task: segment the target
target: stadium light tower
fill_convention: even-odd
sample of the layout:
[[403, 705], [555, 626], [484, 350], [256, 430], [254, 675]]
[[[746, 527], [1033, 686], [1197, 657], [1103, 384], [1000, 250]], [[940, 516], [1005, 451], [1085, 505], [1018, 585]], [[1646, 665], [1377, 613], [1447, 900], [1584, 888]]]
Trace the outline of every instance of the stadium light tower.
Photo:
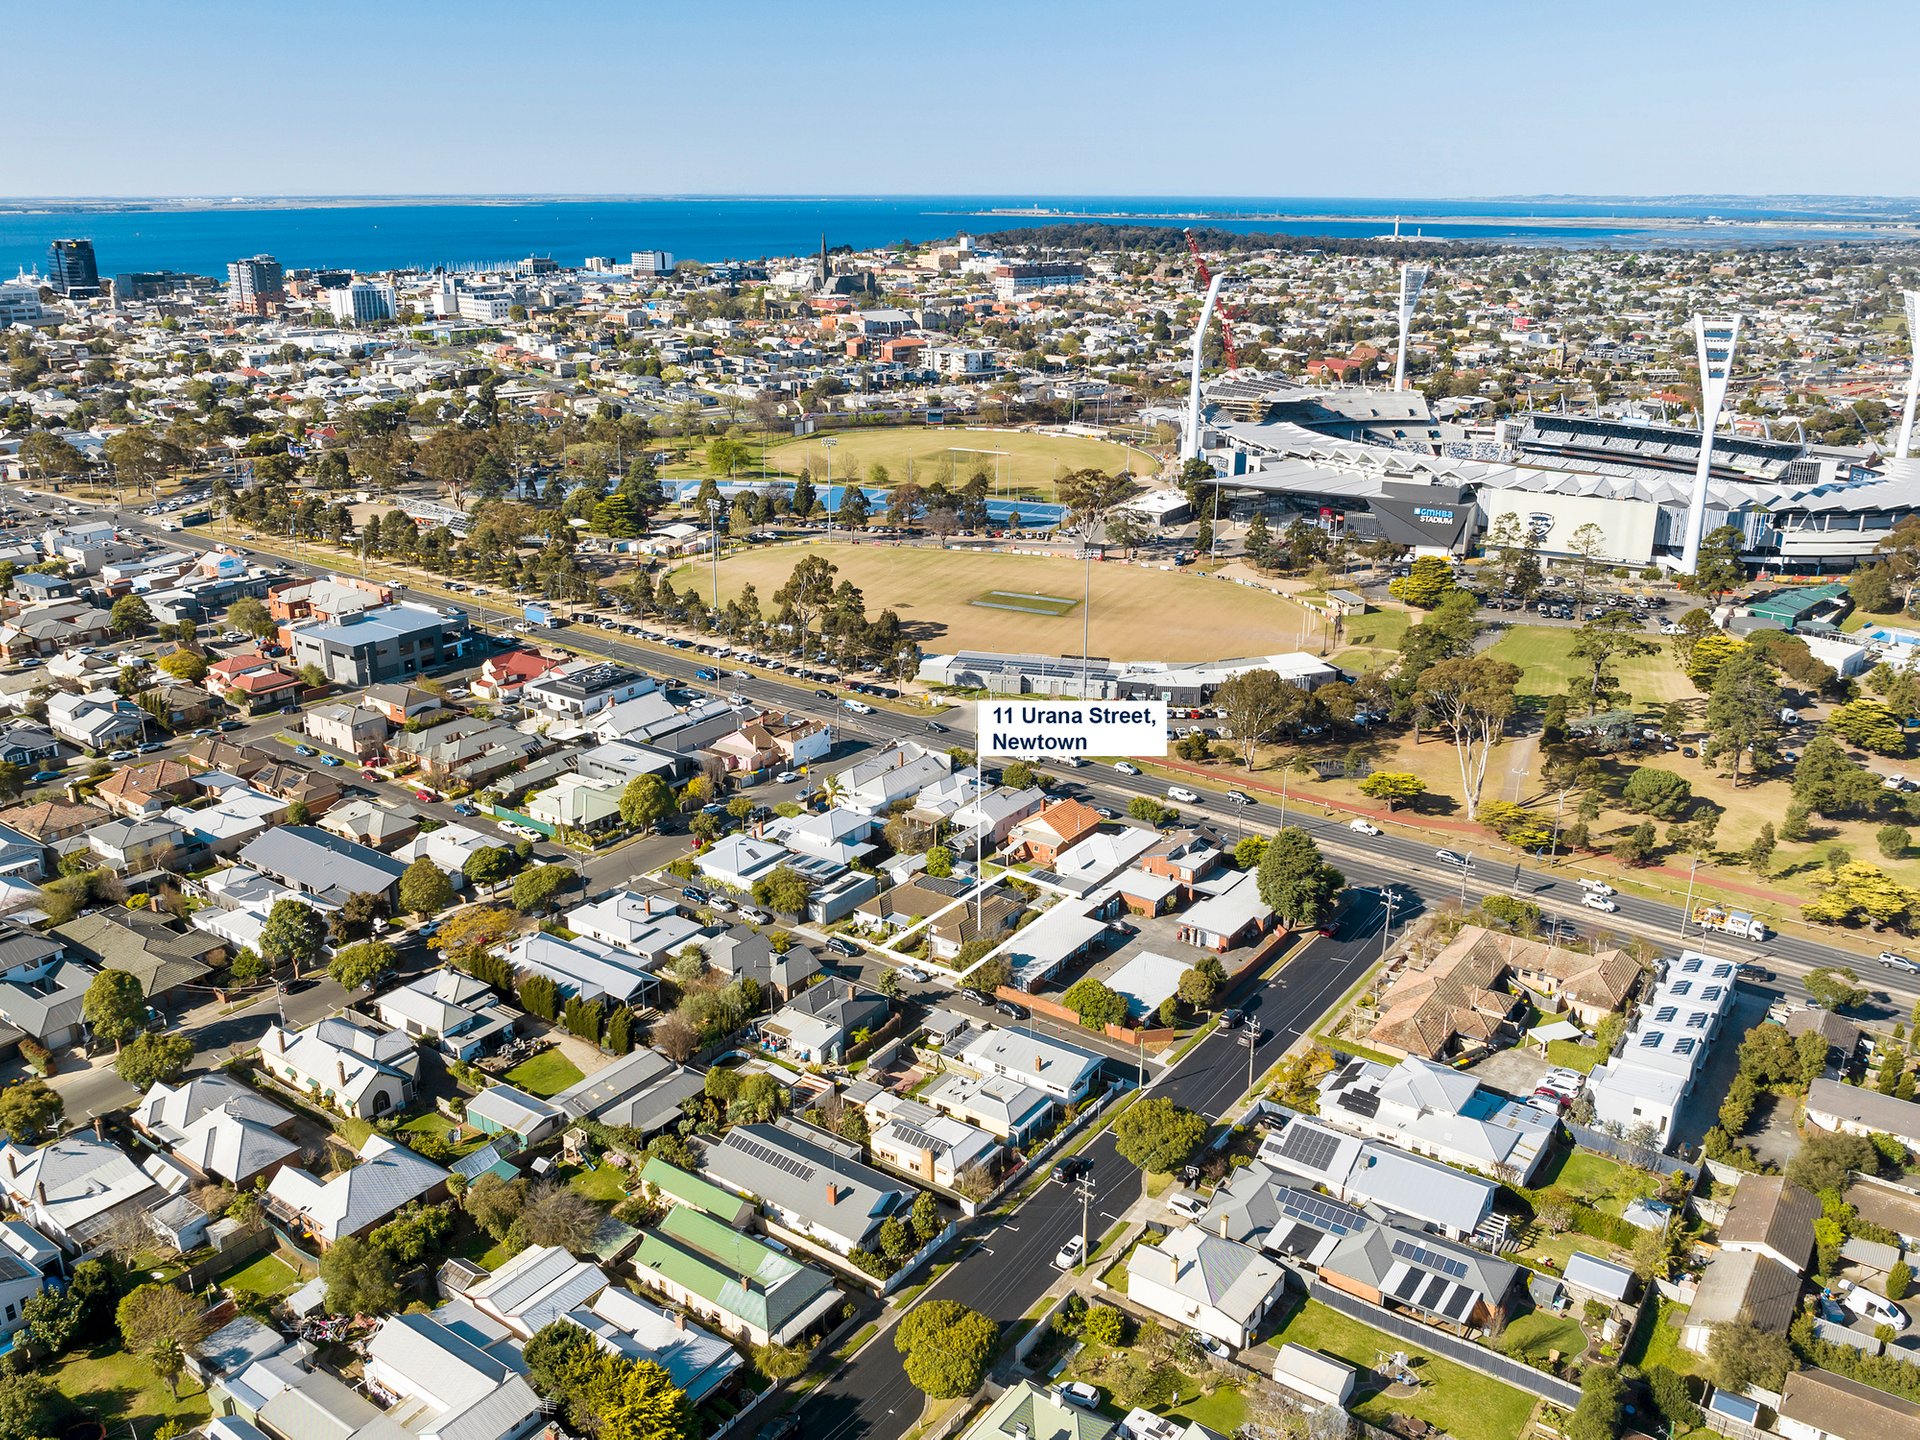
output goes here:
[[1701, 441], [1678, 572], [1694, 574], [1703, 533], [1713, 440], [1717, 423], [1726, 396], [1740, 323], [1739, 316], [1711, 317], [1695, 315], [1694, 321], [1700, 376]]
[[1401, 272], [1398, 313], [1398, 338], [1393, 387], [1396, 392], [1404, 389], [1406, 358], [1410, 324], [1421, 292], [1429, 275], [1428, 267], [1403, 264]]
[[1222, 285], [1223, 276], [1216, 274], [1211, 277], [1201, 311], [1194, 330], [1192, 342], [1190, 385], [1181, 457], [1183, 461], [1198, 457], [1200, 446], [1201, 379], [1204, 338]]
[[1896, 458], [1904, 459], [1909, 457], [1916, 412], [1916, 401], [1920, 399], [1920, 291], [1908, 290], [1903, 293], [1905, 317], [1910, 339], [1911, 356], [1902, 422], [1898, 434]]

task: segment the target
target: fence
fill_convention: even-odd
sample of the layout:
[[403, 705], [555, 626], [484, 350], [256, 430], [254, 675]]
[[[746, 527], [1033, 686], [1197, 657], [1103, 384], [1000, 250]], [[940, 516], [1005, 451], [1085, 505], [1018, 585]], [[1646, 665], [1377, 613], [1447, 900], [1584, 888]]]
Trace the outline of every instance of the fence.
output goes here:
[[1070, 1122], [1045, 1141], [1003, 1179], [998, 1188], [981, 1205], [982, 1210], [992, 1208], [1010, 1191], [1017, 1188], [1065, 1144], [1089, 1125], [1122, 1095], [1132, 1093], [1137, 1087], [1125, 1082], [1115, 1082]]
[[1614, 1137], [1601, 1130], [1567, 1121], [1562, 1121], [1568, 1132], [1579, 1145], [1618, 1160], [1636, 1168], [1651, 1170], [1666, 1175], [1684, 1174], [1691, 1184], [1697, 1180], [1699, 1167], [1666, 1155], [1654, 1148], [1634, 1144], [1624, 1139]]

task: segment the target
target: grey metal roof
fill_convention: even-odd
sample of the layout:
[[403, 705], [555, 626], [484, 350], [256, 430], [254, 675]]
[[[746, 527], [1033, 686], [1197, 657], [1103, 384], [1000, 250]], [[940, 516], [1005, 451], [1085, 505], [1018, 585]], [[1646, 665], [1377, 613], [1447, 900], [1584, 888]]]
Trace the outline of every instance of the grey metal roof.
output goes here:
[[828, 1233], [858, 1243], [888, 1214], [911, 1205], [915, 1193], [912, 1187], [843, 1154], [821, 1139], [776, 1125], [750, 1124], [733, 1127], [719, 1144], [707, 1147], [703, 1170], [711, 1179], [794, 1213]]
[[313, 893], [326, 894], [383, 893], [396, 883], [407, 866], [369, 848], [310, 826], [282, 826], [268, 831], [252, 840], [238, 855], [239, 862], [284, 879]]

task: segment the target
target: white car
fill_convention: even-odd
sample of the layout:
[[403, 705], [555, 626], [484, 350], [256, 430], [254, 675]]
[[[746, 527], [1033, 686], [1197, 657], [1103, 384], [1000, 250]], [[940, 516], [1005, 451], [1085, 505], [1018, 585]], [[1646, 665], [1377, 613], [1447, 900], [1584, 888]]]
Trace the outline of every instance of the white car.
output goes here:
[[1190, 1332], [1190, 1338], [1198, 1347], [1217, 1358], [1226, 1359], [1231, 1357], [1231, 1350], [1222, 1340], [1198, 1330]]
[[1351, 831], [1368, 836], [1380, 836], [1382, 832], [1379, 827], [1364, 819], [1355, 819], [1350, 821], [1348, 827]]
[[751, 704], [746, 696], [737, 692], [726, 697], [726, 703], [733, 708], [746, 708]]
[[1594, 878], [1582, 878], [1579, 882], [1581, 889], [1591, 894], [1596, 894], [1602, 896], [1612, 896], [1617, 893], [1613, 887], [1605, 882]]
[[1190, 1220], [1196, 1220], [1204, 1214], [1207, 1208], [1207, 1201], [1200, 1195], [1183, 1191], [1171, 1196], [1166, 1202], [1169, 1210]]
[[1582, 895], [1581, 904], [1585, 908], [1608, 913], [1616, 912], [1619, 908], [1617, 902], [1605, 895], [1593, 892]]
[[775, 783], [786, 784], [796, 782], [801, 778], [798, 772], [790, 770], [784, 770], [775, 775]]
[[1055, 1268], [1063, 1270], [1073, 1269], [1081, 1263], [1085, 1253], [1085, 1240], [1079, 1235], [1074, 1235], [1057, 1253], [1054, 1259]]
[[1180, 786], [1170, 786], [1166, 792], [1166, 797], [1170, 800], [1184, 804], [1197, 804], [1201, 801], [1198, 793], [1188, 788]]
[[1555, 1068], [1540, 1083], [1570, 1096], [1579, 1094], [1585, 1087], [1586, 1077], [1573, 1070], [1562, 1068]]
[[1879, 953], [1877, 960], [1883, 965], [1907, 973], [1920, 973], [1920, 965], [1916, 965], [1912, 960], [1895, 952], [1888, 951]]
[[926, 983], [930, 978], [927, 973], [911, 965], [902, 965], [897, 967], [897, 973], [901, 979], [914, 983]]
[[1843, 1304], [1857, 1315], [1877, 1325], [1884, 1324], [1896, 1331], [1904, 1331], [1911, 1322], [1907, 1313], [1897, 1305], [1856, 1285], [1842, 1296]]
[[1086, 1382], [1074, 1381], [1061, 1384], [1058, 1388], [1060, 1398], [1071, 1404], [1084, 1408], [1097, 1408], [1100, 1400], [1100, 1391]]
[[1113, 768], [1118, 772], [1132, 776], [1138, 776], [1142, 773], [1138, 767], [1126, 761], [1114, 762]]

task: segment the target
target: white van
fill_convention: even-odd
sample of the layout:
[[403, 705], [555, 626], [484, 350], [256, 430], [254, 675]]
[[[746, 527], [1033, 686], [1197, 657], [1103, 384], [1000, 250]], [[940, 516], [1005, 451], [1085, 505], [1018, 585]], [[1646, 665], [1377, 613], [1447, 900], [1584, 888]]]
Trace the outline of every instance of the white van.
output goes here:
[[1907, 1313], [1899, 1306], [1855, 1284], [1842, 1298], [1844, 1306], [1862, 1318], [1876, 1325], [1885, 1324], [1897, 1331], [1904, 1331], [1910, 1323]]
[[1170, 786], [1165, 793], [1167, 798], [1178, 803], [1189, 804], [1196, 804], [1200, 802], [1200, 797], [1197, 792], [1182, 786]]

